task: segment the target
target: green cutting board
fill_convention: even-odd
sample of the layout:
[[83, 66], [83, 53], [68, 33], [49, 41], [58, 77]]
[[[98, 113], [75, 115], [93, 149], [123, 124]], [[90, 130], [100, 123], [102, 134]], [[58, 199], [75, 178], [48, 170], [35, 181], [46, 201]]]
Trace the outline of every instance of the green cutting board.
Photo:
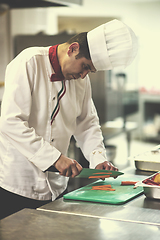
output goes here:
[[[94, 202], [104, 203], [113, 204], [122, 204], [139, 195], [144, 192], [143, 191], [143, 187], [139, 187], [135, 189], [134, 190], [133, 185], [123, 186], [121, 186], [121, 181], [137, 181], [141, 180], [134, 177], [130, 178], [126, 178], [123, 176], [121, 176], [116, 179], [111, 178], [104, 181], [103, 180], [99, 180], [93, 183], [64, 195], [63, 198], [69, 200], [76, 200]], [[97, 186], [102, 184], [106, 185], [107, 184], [111, 184], [112, 188], [116, 189], [114, 190], [116, 191], [95, 190], [91, 190], [92, 186]]]

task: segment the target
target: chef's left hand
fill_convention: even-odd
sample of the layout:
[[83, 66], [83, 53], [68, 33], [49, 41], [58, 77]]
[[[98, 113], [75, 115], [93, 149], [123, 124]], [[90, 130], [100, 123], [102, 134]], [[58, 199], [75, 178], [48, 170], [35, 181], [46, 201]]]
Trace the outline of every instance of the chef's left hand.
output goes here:
[[[99, 164], [95, 167], [96, 169], [107, 170], [118, 171], [118, 168], [114, 166], [111, 162], [107, 161], [105, 161]], [[103, 180], [105, 180], [105, 178], [100, 178]]]
[[118, 168], [114, 166], [111, 162], [107, 161], [105, 161], [99, 164], [94, 168], [99, 169], [103, 170], [101, 169], [106, 170], [118, 171]]

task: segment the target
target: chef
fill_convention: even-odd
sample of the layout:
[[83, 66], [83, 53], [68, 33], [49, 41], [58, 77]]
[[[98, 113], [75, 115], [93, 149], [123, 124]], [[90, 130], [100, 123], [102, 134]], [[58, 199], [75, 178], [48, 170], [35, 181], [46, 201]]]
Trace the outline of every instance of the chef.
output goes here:
[[[2, 218], [12, 213], [24, 208], [36, 208], [44, 204], [54, 200], [65, 191], [69, 177], [74, 177], [81, 172], [82, 166], [75, 160], [67, 157], [67, 152], [71, 138], [73, 135], [85, 157], [90, 162], [90, 168], [117, 170], [117, 168], [107, 161], [103, 139], [96, 110], [92, 99], [90, 81], [87, 73], [112, 69], [116, 67], [126, 67], [132, 62], [136, 55], [137, 51], [137, 40], [133, 31], [127, 25], [116, 19], [100, 26], [87, 33], [81, 33], [75, 36], [65, 43], [49, 47], [34, 47], [26, 49], [10, 62], [6, 69], [5, 82], [5, 89], [2, 102], [0, 124], [0, 217]], [[59, 171], [59, 173], [47, 171], [52, 165]]]

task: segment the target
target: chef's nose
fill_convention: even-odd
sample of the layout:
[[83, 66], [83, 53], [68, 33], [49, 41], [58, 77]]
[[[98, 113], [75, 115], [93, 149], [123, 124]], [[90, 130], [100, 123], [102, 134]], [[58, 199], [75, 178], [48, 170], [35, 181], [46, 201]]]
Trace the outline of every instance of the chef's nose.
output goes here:
[[82, 79], [85, 78], [85, 77], [89, 72], [91, 70], [84, 70], [80, 75]]

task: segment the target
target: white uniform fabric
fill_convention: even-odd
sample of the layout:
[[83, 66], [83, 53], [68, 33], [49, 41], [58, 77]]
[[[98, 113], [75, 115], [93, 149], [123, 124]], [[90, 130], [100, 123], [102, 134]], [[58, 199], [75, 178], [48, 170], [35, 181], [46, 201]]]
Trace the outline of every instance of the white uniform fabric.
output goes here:
[[52, 172], [42, 172], [52, 165], [62, 154], [66, 155], [69, 145], [71, 136], [74, 135], [80, 148], [81, 148], [85, 156], [90, 162], [90, 167], [93, 168], [98, 164], [106, 160], [105, 149], [97, 115], [94, 105], [91, 98], [91, 92], [90, 81], [88, 76], [84, 79], [66, 81], [66, 93], [60, 101], [60, 110], [51, 126], [50, 121], [50, 117], [56, 104], [57, 93], [61, 90], [62, 81], [51, 82], [50, 78], [54, 71], [50, 63], [49, 56], [49, 47], [33, 47], [25, 50], [20, 54], [7, 66], [5, 82], [5, 89], [1, 108], [0, 129], [0, 186], [7, 190], [26, 197], [39, 200], [54, 200], [58, 195], [64, 191], [67, 186], [68, 178]]

